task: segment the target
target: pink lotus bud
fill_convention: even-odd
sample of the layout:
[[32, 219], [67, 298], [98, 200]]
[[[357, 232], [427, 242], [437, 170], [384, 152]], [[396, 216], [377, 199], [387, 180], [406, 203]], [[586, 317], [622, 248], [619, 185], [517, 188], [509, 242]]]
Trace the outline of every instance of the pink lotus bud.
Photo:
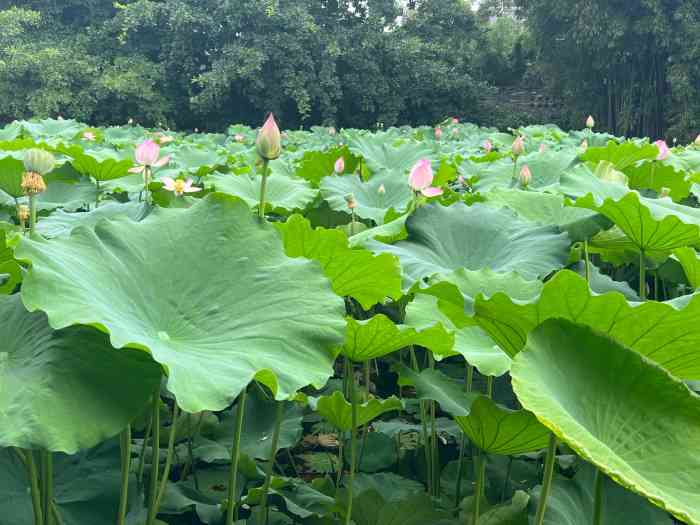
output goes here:
[[452, 124], [459, 124], [459, 118], [455, 117], [453, 117], [452, 120]]
[[580, 146], [584, 151], [585, 152], [588, 148], [588, 141], [585, 139], [584, 139], [581, 144]]
[[541, 143], [539, 147], [539, 153], [544, 153], [546, 149], [546, 145], [543, 143]]
[[466, 185], [466, 181], [463, 175], [459, 175], [458, 178], [458, 183], [463, 186]]
[[593, 129], [595, 125], [595, 121], [591, 114], [589, 115], [586, 120], [586, 122], [585, 124], [588, 129]]
[[146, 166], [153, 166], [158, 160], [160, 152], [160, 146], [150, 139], [142, 143], [136, 148], [135, 155], [135, 159], [138, 164]]
[[429, 197], [437, 196], [442, 194], [442, 190], [443, 189], [431, 186], [434, 177], [430, 160], [422, 159], [417, 162], [412, 169], [409, 176], [409, 184], [413, 191], [422, 193], [424, 196]]
[[665, 198], [670, 196], [671, 190], [670, 188], [666, 187], [662, 187], [659, 193], [659, 198]]
[[524, 142], [524, 138], [522, 136], [518, 136], [514, 141], [512, 145], [512, 152], [515, 157], [517, 157], [524, 153], [525, 146]]
[[256, 145], [257, 152], [260, 157], [265, 160], [276, 160], [281, 154], [281, 134], [273, 114], [270, 114], [258, 134]]
[[442, 137], [442, 130], [440, 127], [436, 127], [434, 131], [435, 136], [435, 140], [439, 141]]
[[82, 136], [84, 140], [88, 141], [92, 141], [96, 140], [96, 137], [94, 133], [89, 131], [85, 131]]
[[243, 143], [245, 139], [243, 135], [239, 134], [237, 134], [234, 136], [234, 140], [239, 143]]
[[519, 182], [521, 186], [526, 187], [531, 183], [532, 177], [532, 173], [527, 165], [523, 165], [519, 174]]
[[659, 150], [659, 153], [656, 160], [661, 161], [665, 160], [669, 157], [670, 151], [665, 141], [661, 140], [657, 140], [654, 144], [656, 145]]
[[345, 162], [343, 157], [341, 156], [335, 161], [334, 168], [335, 173], [339, 175], [344, 173], [345, 171]]
[[329, 135], [334, 136], [337, 134], [337, 131], [335, 127], [331, 126], [328, 130]]
[[487, 140], [484, 141], [483, 146], [483, 147], [487, 154], [491, 152], [493, 148], [493, 145], [491, 141], [487, 139]]
[[382, 184], [381, 184], [378, 189], [378, 193], [381, 195], [384, 195], [386, 192], [385, 186]]
[[354, 194], [349, 194], [345, 196], [345, 200], [347, 204], [348, 209], [352, 210], [356, 209], [358, 205], [356, 200], [354, 196]]

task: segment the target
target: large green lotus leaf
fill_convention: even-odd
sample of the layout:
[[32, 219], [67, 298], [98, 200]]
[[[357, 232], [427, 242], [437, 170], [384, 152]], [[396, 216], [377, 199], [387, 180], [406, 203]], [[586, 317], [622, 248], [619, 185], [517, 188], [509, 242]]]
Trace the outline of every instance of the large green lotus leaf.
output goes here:
[[687, 197], [690, 192], [691, 182], [685, 178], [685, 174], [681, 171], [677, 171], [673, 166], [654, 161], [650, 161], [628, 167], [624, 172], [628, 177], [629, 181], [629, 186], [634, 189], [651, 189], [660, 193], [663, 188], [667, 188], [671, 191], [669, 194], [673, 201], [677, 202]]
[[540, 226], [520, 220], [510, 210], [494, 208], [480, 204], [468, 207], [461, 202], [448, 207], [432, 205], [422, 207], [406, 220], [408, 238], [393, 245], [384, 244], [376, 241], [367, 241], [366, 246], [376, 252], [393, 254], [399, 257], [404, 273], [405, 286], [408, 287], [436, 273], [447, 273], [459, 268], [474, 270], [489, 268], [497, 272], [516, 271], [525, 278], [531, 279], [549, 274], [553, 270], [562, 267], [568, 257], [569, 241], [567, 234], [558, 232], [554, 226]]
[[496, 506], [489, 509], [483, 514], [481, 514], [476, 525], [527, 525], [527, 509], [530, 497], [526, 492], [521, 491], [517, 491], [511, 501]]
[[599, 295], [592, 292], [584, 278], [566, 269], [555, 275], [544, 287], [539, 297], [530, 301], [514, 301], [501, 292], [488, 299], [477, 298], [475, 309], [477, 322], [499, 345], [506, 353], [513, 357], [520, 352], [525, 344], [528, 333], [545, 320], [553, 318], [562, 318], [586, 325], [609, 336], [654, 361], [676, 376], [689, 380], [700, 379], [700, 355], [697, 351], [700, 340], [700, 325], [697, 321], [700, 311], [700, 296], [693, 296], [682, 304], [671, 302], [662, 303], [658, 302], [634, 303], [628, 302], [623, 295], [615, 292]]
[[[274, 501], [279, 498], [281, 505], [286, 512], [303, 519], [307, 519], [316, 516], [320, 517], [330, 515], [335, 509], [335, 499], [327, 495], [301, 480], [292, 478], [279, 478], [275, 477], [271, 480], [270, 491], [270, 500]], [[263, 494], [263, 487], [257, 487], [249, 490], [244, 500], [247, 505], [259, 505]]]
[[95, 184], [86, 177], [76, 180], [71, 181], [61, 180], [52, 180], [50, 175], [46, 177], [47, 187], [46, 191], [38, 195], [37, 200], [37, 206], [39, 210], [53, 210], [58, 208], [62, 208], [71, 211], [79, 209], [87, 205], [94, 204], [97, 196], [97, 188]]
[[0, 189], [12, 197], [17, 198], [23, 196], [24, 193], [21, 187], [22, 175], [24, 171], [23, 156], [22, 152], [0, 152]]
[[421, 331], [427, 331], [439, 328], [447, 334], [453, 336], [454, 346], [444, 353], [437, 353], [434, 346], [432, 350], [434, 356], [437, 360], [454, 355], [462, 355], [469, 364], [476, 367], [482, 375], [500, 376], [509, 371], [511, 360], [495, 343], [492, 338], [477, 325], [458, 327], [443, 312], [439, 306], [437, 297], [422, 294], [418, 294], [411, 303], [407, 304], [405, 323]]
[[382, 490], [368, 489], [355, 497], [353, 501], [352, 514], [352, 521], [357, 525], [442, 525], [454, 523], [451, 519], [451, 514], [445, 511], [435, 509], [429, 496], [423, 492], [411, 495], [409, 499], [398, 501], [385, 501]]
[[467, 179], [475, 179], [473, 186], [476, 191], [483, 193], [487, 193], [492, 190], [499, 187], [511, 187], [515, 182], [517, 176], [512, 159], [508, 156], [491, 162], [476, 162], [469, 160], [462, 163], [459, 170]]
[[339, 157], [343, 157], [345, 164], [345, 173], [353, 173], [357, 167], [359, 159], [353, 156], [346, 147], [335, 147], [324, 151], [305, 151], [302, 158], [299, 162], [295, 175], [308, 181], [313, 187], [317, 188], [325, 177], [332, 175], [334, 172], [335, 163]]
[[477, 447], [490, 454], [507, 455], [523, 454], [540, 450], [547, 447], [550, 433], [548, 429], [539, 422], [533, 413], [526, 410], [511, 410], [499, 405], [491, 399], [485, 396], [480, 396], [472, 403], [470, 414], [466, 416], [456, 416], [455, 420], [459, 427]]
[[72, 139], [87, 126], [72, 119], [53, 119], [50, 118], [37, 121], [21, 121], [22, 128], [35, 140], [44, 139], [50, 139], [68, 141]]
[[218, 167], [226, 164], [226, 156], [223, 150], [213, 147], [200, 147], [193, 145], [185, 144], [180, 146], [164, 150], [163, 154], [171, 154], [171, 161], [174, 166], [189, 173], [201, 176], [212, 171]]
[[[351, 403], [346, 400], [340, 391], [336, 391], [331, 396], [322, 396], [318, 398], [308, 398], [313, 409], [335, 427], [342, 431], [350, 431], [352, 428], [352, 410]], [[402, 401], [394, 396], [384, 399], [371, 398], [369, 401], [357, 405], [356, 410], [356, 423], [358, 427], [362, 426], [385, 413], [403, 409]]]
[[590, 329], [562, 319], [553, 319], [547, 321], [530, 333], [526, 349], [515, 358], [512, 369], [513, 388], [523, 406], [537, 415], [538, 419], [579, 454], [617, 482], [688, 523], [700, 523], [700, 399], [681, 382], [641, 355]]
[[580, 241], [590, 238], [601, 230], [609, 228], [612, 224], [607, 218], [593, 211], [569, 206], [565, 206], [565, 201], [563, 195], [504, 188], [496, 188], [484, 195], [486, 204], [501, 207], [507, 207], [513, 210], [520, 218], [543, 225], [554, 225], [567, 232], [572, 241]]
[[680, 263], [691, 287], [695, 289], [700, 288], [700, 259], [695, 249], [687, 247], [675, 249], [673, 253]]
[[321, 387], [332, 373], [332, 348], [341, 344], [344, 307], [315, 262], [287, 257], [275, 228], [256, 219], [242, 200], [214, 192], [187, 209], [156, 209], [139, 224], [123, 216], [99, 223], [95, 228], [77, 227], [69, 238], [47, 240], [23, 238], [15, 256], [32, 264], [23, 284], [22, 297], [29, 310], [44, 309], [53, 327], [61, 328], [75, 324], [92, 324], [109, 333], [114, 347], [130, 346], [147, 350], [168, 370], [168, 385], [184, 411], [223, 410], [254, 377], [269, 387], [282, 400], [309, 383]]
[[578, 156], [578, 152], [575, 149], [555, 150], [551, 148], [543, 152], [534, 152], [518, 157], [517, 162], [517, 173], [519, 173], [523, 166], [527, 165], [531, 172], [532, 178], [529, 187], [534, 190], [547, 188], [556, 185], [565, 171], [575, 162]]
[[128, 170], [134, 166], [134, 162], [131, 157], [127, 158], [115, 150], [110, 148], [101, 148], [89, 150], [84, 150], [79, 146], [72, 146], [69, 148], [59, 148], [59, 151], [71, 157], [70, 163], [76, 171], [82, 175], [93, 178], [98, 181], [102, 182], [123, 177], [128, 175]]
[[[72, 456], [61, 454], [54, 454], [54, 500], [64, 525], [114, 525], [118, 511], [120, 488], [120, 454], [118, 440], [109, 440], [96, 447]], [[13, 449], [1, 449], [0, 454], [0, 510], [3, 525], [34, 525], [29, 486], [25, 466], [16, 455]], [[129, 493], [136, 499], [136, 480], [132, 478]]]
[[[402, 177], [376, 176], [364, 183], [358, 175], [347, 175], [343, 176], [330, 176], [323, 179], [320, 186], [322, 196], [335, 211], [348, 211], [347, 203], [345, 198], [348, 194], [353, 194], [358, 205], [355, 212], [358, 217], [372, 220], [377, 224], [383, 224], [387, 211], [392, 208], [400, 213], [406, 210], [413, 197], [407, 180]], [[379, 191], [383, 185], [384, 193]]]
[[75, 327], [54, 331], [49, 325], [45, 314], [41, 312], [28, 313], [18, 295], [0, 296], [0, 332], [4, 345], [0, 354], [0, 416], [3, 422], [0, 432], [0, 445], [27, 448], [39, 448], [70, 453], [94, 446], [104, 440], [117, 434], [135, 417], [141, 413], [159, 382], [161, 374], [160, 367], [142, 352], [130, 349], [114, 350], [105, 335], [94, 329], [86, 327]]
[[568, 173], [562, 178], [561, 191], [576, 197], [575, 206], [589, 209], [599, 212], [616, 224], [639, 249], [650, 252], [666, 251], [700, 242], [700, 210], [674, 202], [669, 198], [654, 199], [643, 197], [636, 191], [632, 191], [620, 184], [604, 181], [592, 176], [584, 176]]
[[479, 394], [466, 391], [464, 383], [454, 380], [437, 370], [428, 368], [418, 372], [400, 363], [397, 368], [400, 375], [399, 384], [404, 385], [411, 385], [415, 387], [416, 395], [418, 399], [437, 401], [443, 410], [455, 417], [464, 417], [469, 415], [474, 401], [479, 398]]
[[365, 246], [366, 242], [373, 239], [387, 243], [392, 243], [406, 238], [407, 234], [405, 224], [410, 214], [404, 214], [394, 218], [390, 218], [391, 211], [385, 217], [385, 223], [372, 228], [368, 228], [360, 232], [353, 235], [349, 238], [349, 246], [354, 247]]
[[352, 318], [348, 318], [345, 342], [341, 351], [343, 355], [356, 362], [362, 362], [384, 356], [411, 345], [418, 345], [430, 349], [438, 355], [449, 354], [454, 344], [454, 335], [446, 331], [440, 324], [423, 330], [417, 330], [411, 326], [395, 324], [392, 320], [382, 314], [378, 314], [367, 321], [358, 321]]
[[22, 130], [21, 123], [18, 121], [13, 121], [13, 122], [4, 126], [0, 128], [0, 141], [12, 141], [16, 139], [20, 134]]
[[611, 141], [604, 147], [589, 147], [581, 157], [582, 160], [586, 162], [597, 163], [601, 161], [607, 161], [615, 165], [618, 170], [624, 170], [640, 161], [654, 159], [658, 156], [659, 150], [654, 144], [637, 144], [632, 142], [628, 142], [621, 144]]
[[[638, 246], [631, 240], [627, 236], [619, 227], [614, 226], [608, 230], [602, 231], [592, 238], [588, 243], [589, 254], [598, 254], [602, 260], [617, 266], [621, 266], [625, 264], [639, 264], [640, 250]], [[646, 258], [658, 259], [661, 263], [667, 256], [667, 252], [655, 252], [651, 254], [645, 254]]]
[[86, 226], [92, 228], [99, 222], [104, 219], [111, 219], [121, 216], [127, 216], [136, 221], [143, 213], [144, 204], [136, 202], [121, 203], [115, 202], [107, 202], [89, 212], [79, 212], [69, 213], [59, 209], [55, 211], [50, 215], [37, 222], [36, 229], [41, 235], [47, 238], [51, 238], [65, 236], [69, 236], [72, 231], [79, 226]]
[[[544, 518], [544, 525], [590, 525], [594, 507], [594, 483], [595, 469], [585, 463], [571, 479], [556, 475], [553, 481]], [[602, 523], [618, 525], [672, 525], [672, 520], [669, 515], [639, 496], [614, 483], [606, 477], [603, 490]], [[541, 486], [534, 490], [533, 498], [536, 503], [539, 499]], [[531, 514], [534, 518], [536, 505], [531, 505]]]
[[[241, 437], [241, 452], [252, 458], [266, 460], [270, 457], [272, 438], [276, 422], [277, 402], [265, 399], [256, 389], [252, 389], [247, 397], [244, 413], [244, 425]], [[199, 459], [209, 462], [222, 461], [230, 461], [231, 451], [239, 405], [237, 403], [233, 409], [224, 413], [219, 424], [209, 431], [202, 431], [203, 436], [197, 440], [194, 452]], [[293, 447], [299, 442], [302, 434], [302, 425], [303, 409], [295, 402], [284, 402], [282, 420], [278, 447], [281, 449]]]
[[0, 223], [0, 294], [10, 294], [14, 292], [16, 287], [22, 281], [24, 270], [15, 259], [13, 249], [8, 246], [7, 241], [7, 235], [14, 230], [14, 226], [7, 223]]
[[[302, 179], [294, 179], [283, 176], [272, 176], [267, 179], [266, 194], [266, 208], [273, 210], [293, 211], [306, 208], [315, 198], [318, 192]], [[212, 186], [217, 191], [240, 197], [252, 208], [258, 208], [260, 201], [260, 191], [261, 177], [248, 174], [235, 175], [229, 174], [214, 173], [206, 178], [207, 184]]]
[[[589, 263], [589, 284], [592, 291], [598, 294], [602, 294], [610, 292], [617, 292], [622, 294], [627, 300], [639, 302], [640, 300], [638, 293], [632, 289], [628, 283], [624, 281], [618, 281], [614, 280], [609, 276], [605, 274], [593, 263]], [[579, 261], [573, 268], [580, 276], [586, 278], [586, 266], [584, 261]]]
[[418, 160], [425, 158], [432, 158], [433, 150], [424, 143], [409, 142], [395, 147], [392, 143], [393, 139], [387, 135], [383, 136], [374, 134], [362, 136], [358, 135], [349, 137], [348, 146], [351, 153], [362, 158], [371, 172], [376, 175], [385, 170], [392, 172], [394, 176], [400, 178], [399, 174], [407, 177], [410, 170]]
[[341, 230], [313, 229], [308, 220], [298, 215], [294, 215], [288, 219], [286, 223], [277, 225], [282, 234], [285, 250], [289, 257], [303, 257], [319, 261], [325, 274], [330, 280], [336, 295], [354, 297], [366, 310], [388, 297], [396, 300], [402, 297], [400, 267], [397, 259], [389, 254], [374, 255], [363, 248], [353, 249], [349, 247], [347, 237]]

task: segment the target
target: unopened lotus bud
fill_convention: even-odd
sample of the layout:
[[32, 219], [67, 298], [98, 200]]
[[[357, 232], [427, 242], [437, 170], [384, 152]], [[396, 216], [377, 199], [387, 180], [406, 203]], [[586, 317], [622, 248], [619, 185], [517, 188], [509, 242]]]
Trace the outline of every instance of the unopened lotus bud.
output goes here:
[[491, 141], [487, 139], [487, 140], [484, 141], [483, 146], [483, 147], [486, 152], [486, 153], [490, 153], [492, 151], [493, 147], [493, 145]]
[[519, 182], [522, 187], [527, 187], [531, 183], [532, 177], [531, 171], [527, 165], [523, 165], [523, 166], [519, 174]]
[[463, 175], [459, 175], [458, 178], [458, 183], [463, 186], [466, 185], [466, 181]]
[[347, 204], [348, 209], [352, 210], [356, 209], [358, 205], [356, 200], [354, 194], [348, 194], [344, 197]]
[[23, 159], [25, 170], [28, 172], [34, 172], [43, 175], [51, 171], [55, 164], [55, 159], [52, 154], [44, 150], [38, 149], [31, 149], [26, 151], [25, 151]]
[[671, 190], [670, 188], [666, 187], [662, 187], [660, 191], [659, 196], [661, 198], [665, 198], [670, 196]]
[[377, 190], [380, 195], [384, 195], [386, 192], [385, 186], [382, 183]]
[[133, 118], [129, 118], [127, 122], [129, 125], [133, 125], [134, 121]]
[[194, 128], [194, 133], [199, 133], [199, 129], [198, 128]]
[[438, 141], [441, 140], [442, 136], [442, 130], [440, 127], [436, 127], [434, 131], [435, 139], [436, 140]]
[[455, 117], [453, 117], [452, 120], [452, 124], [459, 124], [459, 118]]
[[23, 204], [19, 206], [18, 211], [18, 219], [21, 225], [26, 225], [29, 220], [30, 214], [30, 210], [29, 206]]
[[539, 147], [539, 153], [544, 153], [546, 149], [546, 145], [543, 143], [541, 143]]
[[273, 114], [270, 114], [259, 132], [256, 142], [256, 147], [258, 155], [265, 160], [276, 160], [281, 154], [281, 133], [275, 120]]
[[585, 151], [587, 150], [589, 145], [588, 146], [588, 142], [585, 138], [580, 145], [581, 148]]
[[512, 152], [515, 157], [517, 157], [523, 154], [525, 149], [524, 140], [522, 136], [518, 136], [514, 141], [512, 145]]
[[694, 142], [694, 143], [696, 146], [700, 146], [700, 133], [696, 138]]
[[240, 134], [236, 134], [234, 137], [234, 140], [239, 143], [243, 143], [244, 141], [244, 136]]
[[339, 175], [344, 173], [345, 171], [345, 162], [343, 157], [341, 156], [335, 161], [334, 168], [334, 172]]
[[452, 131], [452, 135], [453, 137], [457, 137], [459, 134], [459, 130], [457, 128], [453, 128]]
[[591, 114], [589, 115], [586, 120], [586, 122], [585, 124], [588, 129], [593, 129], [595, 126], [595, 121]]
[[334, 136], [337, 134], [337, 131], [335, 127], [331, 126], [328, 130], [329, 135]]
[[34, 195], [42, 193], [46, 190], [46, 186], [45, 182], [43, 178], [38, 172], [28, 171], [23, 173], [21, 184], [22, 189], [26, 195]]

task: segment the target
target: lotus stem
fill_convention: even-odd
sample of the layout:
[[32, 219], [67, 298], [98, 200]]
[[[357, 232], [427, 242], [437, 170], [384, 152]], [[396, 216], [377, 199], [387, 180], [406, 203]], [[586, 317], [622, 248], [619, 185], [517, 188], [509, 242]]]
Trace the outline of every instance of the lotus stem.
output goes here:
[[588, 240], [586, 238], [583, 245], [584, 249], [585, 278], [587, 282], [590, 283], [591, 275], [590, 260], [588, 244]]
[[158, 477], [159, 471], [159, 452], [160, 430], [160, 392], [159, 387], [153, 395], [152, 417], [151, 415], [152, 425], [152, 452], [149, 495], [149, 504], [146, 525], [153, 525], [155, 521], [157, 510]]
[[[461, 496], [461, 490], [464, 459], [466, 448], [466, 435], [462, 433], [460, 445], [458, 465], [458, 471], [456, 487], [456, 499], [455, 506], [458, 512]], [[473, 379], [474, 367], [467, 362], [465, 362], [466, 366], [466, 376], [465, 389], [467, 392], [471, 392], [473, 384]]]
[[151, 196], [150, 192], [149, 187], [151, 176], [151, 168], [148, 166], [144, 166], [144, 190], [145, 202], [150, 205], [151, 201]]
[[[439, 450], [437, 437], [436, 414], [436, 401], [430, 401], [430, 420], [431, 426], [430, 430], [431, 448], [431, 461], [433, 484], [433, 496], [438, 497], [439, 495]], [[429, 362], [429, 366], [432, 370], [434, 367], [434, 359], [431, 352], [427, 352]]]
[[484, 489], [486, 466], [486, 457], [484, 451], [480, 451], [474, 456], [477, 463], [476, 481], [474, 495], [473, 511], [471, 524], [477, 524], [481, 508], [481, 501]]
[[99, 206], [100, 198], [100, 181], [96, 179], [96, 191], [95, 208], [96, 210]]
[[231, 464], [229, 473], [228, 494], [228, 502], [226, 520], [225, 525], [232, 525], [237, 518], [237, 490], [238, 471], [240, 459], [240, 445], [244, 418], [245, 406], [247, 394], [247, 386], [240, 392], [239, 397], [236, 418], [236, 424], [231, 453]]
[[593, 519], [593, 525], [602, 525], [602, 518], [603, 500], [605, 476], [598, 468], [595, 473], [594, 486], [594, 496]]
[[41, 454], [42, 486], [42, 514], [44, 517], [46, 525], [52, 525], [54, 521], [51, 512], [51, 503], [53, 499], [53, 457], [51, 451], [43, 450]]
[[34, 234], [37, 221], [37, 194], [29, 194], [28, 199], [29, 197], [30, 217], [30, 234]]
[[[421, 423], [425, 457], [427, 486], [429, 494], [433, 494], [433, 473], [431, 463], [432, 456], [429, 446], [429, 438], [427, 422], [427, 412], [425, 402], [421, 400], [419, 403], [420, 409]], [[420, 371], [414, 347], [412, 345], [409, 350], [413, 369], [417, 372], [421, 372]]]
[[639, 296], [642, 301], [646, 300], [646, 276], [645, 257], [644, 252], [642, 249], [640, 252], [639, 267]]
[[557, 437], [552, 433], [551, 433], [546, 457], [542, 488], [540, 494], [534, 525], [543, 525], [544, 521], [547, 504], [551, 488], [556, 460]]
[[137, 485], [140, 487], [142, 483], [145, 461], [145, 454], [146, 446], [151, 434], [152, 428], [152, 419], [149, 418], [143, 440], [142, 445], [137, 471]]
[[277, 401], [275, 427], [273, 433], [269, 461], [267, 467], [261, 502], [261, 513], [264, 518], [264, 524], [268, 525], [269, 521], [268, 506], [267, 508], [268, 498], [268, 494], [271, 484], [274, 466], [274, 462], [278, 447], [280, 431], [283, 413], [283, 403]]
[[156, 514], [159, 507], [167, 485], [172, 464], [174, 449], [174, 444], [176, 435], [179, 412], [176, 400], [173, 407], [172, 421], [170, 429], [167, 452], [166, 455], [166, 462], [160, 482], [160, 486], [156, 501]]
[[509, 456], [509, 460], [505, 478], [504, 483], [501, 494], [501, 502], [504, 502], [506, 499], [506, 494], [508, 485], [512, 472], [513, 456]]
[[26, 466], [30, 485], [30, 489], [35, 525], [43, 525], [44, 521], [42, 507], [42, 499], [39, 484], [39, 478], [33, 452], [32, 450], [23, 451], [20, 449], [15, 449]]
[[266, 200], [265, 202], [267, 180], [268, 174], [269, 160], [263, 158], [263, 168], [260, 189], [259, 218], [264, 221], [265, 216], [265, 212]]
[[60, 513], [56, 504], [54, 500], [51, 503], [51, 514], [57, 525], [65, 525], [65, 523], [61, 517]]
[[[364, 379], [366, 388], [366, 394], [365, 401], [369, 401], [370, 395], [370, 377], [371, 379], [370, 361], [365, 361], [363, 364]], [[369, 430], [369, 423], [365, 423], [363, 427], [362, 436], [362, 442], [361, 444], [358, 465], [361, 465], [366, 445], [367, 437]]]
[[121, 467], [121, 477], [120, 500], [117, 525], [125, 525], [126, 516], [127, 510], [128, 496], [129, 480], [131, 460], [131, 427], [130, 423], [120, 435], [120, 441], [122, 458]]
[[345, 521], [345, 525], [351, 525], [352, 521], [353, 494], [355, 474], [356, 460], [357, 451], [356, 447], [357, 413], [357, 403], [355, 389], [355, 381], [354, 374], [352, 372], [350, 386], [351, 409], [350, 460], [350, 475], [347, 493], [348, 500]]

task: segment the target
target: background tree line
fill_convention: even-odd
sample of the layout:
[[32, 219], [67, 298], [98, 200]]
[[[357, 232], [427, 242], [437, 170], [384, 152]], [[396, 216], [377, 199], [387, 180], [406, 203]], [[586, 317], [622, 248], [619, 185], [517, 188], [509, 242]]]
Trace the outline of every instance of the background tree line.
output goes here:
[[511, 106], [506, 95], [509, 85], [540, 93], [559, 101], [559, 110], [550, 118], [565, 127], [578, 126], [589, 112], [597, 116], [600, 124], [614, 133], [689, 138], [700, 126], [700, 2], [693, 0], [482, 0], [476, 10], [465, 0], [161, 0], [0, 0], [0, 121], [37, 116], [68, 116], [96, 124], [123, 123], [130, 118], [147, 125], [218, 130], [233, 122], [258, 124], [266, 110], [276, 111], [285, 127], [320, 125], [368, 127], [436, 122], [452, 114], [485, 125], [509, 126], [531, 123], [541, 117], [536, 107]]

